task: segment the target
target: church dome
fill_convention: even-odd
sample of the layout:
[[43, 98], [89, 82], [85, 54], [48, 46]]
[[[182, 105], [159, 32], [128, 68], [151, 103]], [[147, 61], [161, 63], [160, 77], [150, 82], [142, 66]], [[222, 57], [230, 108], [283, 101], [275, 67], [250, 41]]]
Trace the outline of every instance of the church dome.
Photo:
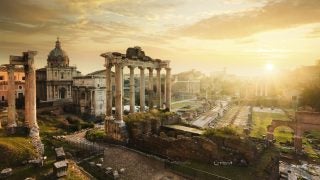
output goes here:
[[47, 61], [48, 63], [48, 67], [65, 67], [69, 66], [69, 59], [66, 52], [63, 49], [62, 51], [60, 40], [59, 42], [59, 38], [57, 38], [56, 44], [54, 49], [49, 53]]

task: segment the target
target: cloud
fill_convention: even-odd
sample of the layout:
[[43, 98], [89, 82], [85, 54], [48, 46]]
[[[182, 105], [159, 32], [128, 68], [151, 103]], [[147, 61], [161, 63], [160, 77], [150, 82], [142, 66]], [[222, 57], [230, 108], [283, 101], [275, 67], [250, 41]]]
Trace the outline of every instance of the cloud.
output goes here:
[[235, 13], [229, 14], [215, 15], [207, 19], [201, 20], [195, 24], [183, 27], [173, 30], [176, 33], [183, 36], [189, 36], [206, 39], [226, 39], [239, 38], [252, 35], [256, 33], [278, 29], [283, 29], [301, 25], [320, 22], [320, 0], [275, 0], [267, 3], [261, 8]]
[[307, 38], [320, 38], [320, 27], [317, 27], [315, 28], [306, 35]]
[[108, 11], [125, 16], [132, 17], [143, 17], [152, 18], [158, 16], [160, 16], [171, 10], [175, 7], [179, 5], [180, 1], [164, 0], [159, 1], [157, 0], [134, 0], [136, 1], [128, 0], [120, 0], [116, 1], [112, 1], [102, 4], [101, 7], [103, 10]]

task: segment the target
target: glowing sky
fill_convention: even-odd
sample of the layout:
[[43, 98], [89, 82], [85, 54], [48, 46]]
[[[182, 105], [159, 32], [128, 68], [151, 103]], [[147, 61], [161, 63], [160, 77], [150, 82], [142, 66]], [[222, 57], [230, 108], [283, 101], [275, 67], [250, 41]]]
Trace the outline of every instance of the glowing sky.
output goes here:
[[76, 64], [79, 70], [85, 74], [103, 68], [103, 59], [98, 55], [107, 51], [116, 51], [124, 53], [128, 46], [141, 46], [148, 56], [172, 61], [173, 73], [193, 69], [197, 69], [207, 73], [219, 70], [225, 67], [231, 72], [246, 74], [257, 74], [268, 64], [272, 64], [275, 69], [292, 68], [297, 66], [314, 64], [316, 59], [320, 59], [320, 0], [164, 0], [22, 0], [0, 0], [0, 64], [8, 63], [9, 54], [19, 54], [27, 49], [36, 50], [40, 53], [36, 58], [38, 68], [45, 66], [47, 56], [53, 47], [57, 36], [59, 36], [64, 50], [68, 53], [71, 65]]

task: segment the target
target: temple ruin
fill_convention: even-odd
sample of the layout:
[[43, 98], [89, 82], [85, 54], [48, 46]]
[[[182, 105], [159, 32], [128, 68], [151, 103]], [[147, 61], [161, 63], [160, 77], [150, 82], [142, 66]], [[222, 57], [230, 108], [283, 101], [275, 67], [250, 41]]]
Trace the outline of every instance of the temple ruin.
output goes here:
[[[154, 108], [154, 103], [158, 108], [162, 108], [162, 103], [165, 104], [165, 108], [170, 111], [171, 107], [171, 69], [169, 66], [170, 61], [167, 60], [153, 59], [145, 55], [144, 51], [142, 51], [140, 47], [136, 47], [132, 48], [128, 48], [126, 54], [122, 54], [117, 52], [107, 52], [100, 55], [105, 58], [106, 76], [106, 113], [105, 130], [108, 136], [113, 139], [122, 141], [126, 139], [125, 131], [125, 124], [123, 120], [123, 68], [127, 66], [130, 70], [130, 113], [135, 113], [135, 102], [134, 73], [134, 69], [137, 68], [140, 70], [140, 110], [141, 112], [145, 111], [145, 70], [148, 69], [149, 73], [149, 84], [148, 88], [149, 96], [149, 109]], [[114, 65], [115, 69], [115, 113], [113, 118], [112, 111], [112, 96], [111, 73], [111, 69]], [[164, 67], [166, 71], [165, 96], [165, 102], [161, 102], [161, 71]], [[153, 93], [153, 70], [156, 70], [156, 91], [155, 96]]]
[[291, 128], [294, 132], [294, 138], [293, 136], [294, 142], [295, 151], [300, 152], [302, 151], [302, 137], [304, 133], [304, 132], [314, 130], [320, 130], [320, 113], [316, 112], [307, 112], [299, 111], [301, 112], [296, 112], [296, 115], [294, 120], [293, 121], [273, 120], [271, 125], [268, 126], [267, 131], [268, 129], [267, 135], [267, 139], [271, 141], [275, 138], [274, 137], [273, 133], [276, 128], [280, 126], [285, 126]]
[[26, 51], [28, 52], [23, 52], [22, 56], [10, 56], [10, 60], [9, 64], [5, 65], [8, 71], [8, 123], [7, 128], [10, 133], [14, 133], [17, 126], [16, 118], [15, 95], [15, 83], [14, 72], [15, 66], [23, 66], [25, 74], [25, 115], [24, 126], [29, 129], [29, 134], [32, 139], [32, 142], [35, 147], [39, 156], [43, 154], [43, 146], [40, 139], [39, 134], [39, 127], [37, 122], [36, 111], [36, 78], [34, 62], [34, 56], [38, 53], [35, 51]]

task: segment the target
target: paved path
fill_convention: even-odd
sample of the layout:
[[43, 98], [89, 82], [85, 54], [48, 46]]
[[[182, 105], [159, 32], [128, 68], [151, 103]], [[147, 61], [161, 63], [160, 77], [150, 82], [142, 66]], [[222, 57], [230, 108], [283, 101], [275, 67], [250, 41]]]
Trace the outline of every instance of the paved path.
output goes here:
[[81, 132], [70, 135], [65, 136], [64, 139], [70, 142], [76, 143], [80, 143], [93, 146], [96, 148], [104, 148], [104, 162], [103, 167], [105, 168], [110, 167], [115, 170], [118, 169], [125, 168], [125, 173], [119, 177], [120, 179], [124, 179], [155, 180], [165, 180], [163, 179], [178, 180], [185, 179], [169, 170], [164, 167], [164, 163], [161, 161], [138, 152], [123, 147], [113, 146], [106, 144], [100, 144], [95, 143], [95, 145], [89, 141], [84, 138], [86, 131]]
[[245, 106], [241, 107], [241, 108], [238, 114], [235, 118], [233, 125], [240, 127], [247, 128], [248, 124], [248, 116], [250, 112], [250, 106]]
[[207, 127], [209, 123], [215, 120], [218, 116], [219, 110], [220, 112], [220, 107], [216, 107], [211, 110], [201, 115], [199, 118], [192, 122], [192, 125], [202, 128], [203, 128]]

